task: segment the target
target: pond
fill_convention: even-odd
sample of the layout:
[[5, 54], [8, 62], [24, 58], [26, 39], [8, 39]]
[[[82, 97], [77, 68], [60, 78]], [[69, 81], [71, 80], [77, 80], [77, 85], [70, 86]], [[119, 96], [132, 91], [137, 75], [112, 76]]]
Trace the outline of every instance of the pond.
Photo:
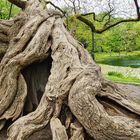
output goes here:
[[108, 57], [98, 61], [98, 60], [95, 62], [102, 64], [110, 65], [115, 66], [121, 66], [126, 67], [139, 68], [140, 66], [140, 56], [138, 55], [134, 56], [119, 56], [121, 57], [117, 56]]

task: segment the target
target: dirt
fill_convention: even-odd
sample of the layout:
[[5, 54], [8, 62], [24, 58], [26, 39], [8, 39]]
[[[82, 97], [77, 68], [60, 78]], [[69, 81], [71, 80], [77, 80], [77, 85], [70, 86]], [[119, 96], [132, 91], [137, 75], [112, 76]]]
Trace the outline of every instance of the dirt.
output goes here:
[[[132, 97], [133, 97], [134, 100], [139, 104], [140, 104], [140, 86], [129, 85], [119, 84], [118, 85], [119, 87], [123, 89], [128, 91], [128, 94]], [[49, 126], [48, 126], [43, 129], [35, 133], [31, 136], [27, 139], [29, 140], [51, 140], [52, 138], [51, 139], [51, 134]], [[1, 131], [0, 132], [0, 140], [6, 140], [7, 136], [6, 132], [7, 132], [8, 125]]]

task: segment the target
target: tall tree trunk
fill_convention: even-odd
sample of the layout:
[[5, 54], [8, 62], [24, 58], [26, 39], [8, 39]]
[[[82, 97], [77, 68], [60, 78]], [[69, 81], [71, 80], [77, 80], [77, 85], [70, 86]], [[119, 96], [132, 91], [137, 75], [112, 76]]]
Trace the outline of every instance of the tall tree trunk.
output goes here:
[[10, 5], [9, 16], [9, 20], [11, 17], [12, 12], [13, 4]]
[[91, 28], [92, 38], [92, 45], [91, 54], [93, 58], [94, 61], [95, 58], [95, 41], [94, 36], [94, 32]]
[[112, 83], [104, 80], [101, 76], [100, 68], [93, 60], [89, 54], [69, 33], [65, 28], [63, 23], [62, 16], [59, 12], [44, 9], [39, 0], [30, 0], [24, 3], [16, 0], [9, 0], [23, 9], [23, 12], [12, 21], [0, 21], [0, 46], [5, 48], [2, 54], [2, 59], [0, 63], [0, 128], [3, 128], [7, 120], [12, 120], [12, 124], [8, 130], [8, 140], [21, 140], [26, 139], [33, 133], [44, 127], [50, 123], [50, 128], [52, 131], [53, 140], [78, 140], [86, 139], [86, 136], [89, 135], [96, 140], [129, 140], [131, 139], [140, 140], [140, 124], [139, 120], [140, 116], [140, 106], [137, 101], [136, 101], [127, 94], [128, 91], [124, 91]]

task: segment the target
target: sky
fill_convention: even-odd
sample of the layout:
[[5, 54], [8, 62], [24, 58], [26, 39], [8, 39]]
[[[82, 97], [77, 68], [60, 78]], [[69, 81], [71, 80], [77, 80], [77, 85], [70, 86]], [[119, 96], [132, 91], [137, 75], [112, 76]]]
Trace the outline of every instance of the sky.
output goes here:
[[[91, 11], [97, 13], [99, 13], [103, 11], [108, 11], [109, 9], [108, 1], [110, 1], [111, 4], [110, 5], [113, 9], [114, 7], [114, 13], [113, 11], [114, 16], [124, 17], [129, 18], [127, 17], [132, 17], [136, 16], [136, 12], [135, 5], [133, 0], [80, 0], [82, 9], [81, 11], [84, 13], [91, 12]], [[61, 7], [65, 7], [67, 6], [65, 2], [67, 2], [69, 6], [73, 6], [71, 5], [73, 4], [67, 1], [74, 1], [72, 0], [52, 0], [52, 2], [54, 2], [57, 6]], [[78, 0], [76, 0], [76, 5], [78, 5]], [[140, 6], [140, 0], [138, 0], [139, 4]]]

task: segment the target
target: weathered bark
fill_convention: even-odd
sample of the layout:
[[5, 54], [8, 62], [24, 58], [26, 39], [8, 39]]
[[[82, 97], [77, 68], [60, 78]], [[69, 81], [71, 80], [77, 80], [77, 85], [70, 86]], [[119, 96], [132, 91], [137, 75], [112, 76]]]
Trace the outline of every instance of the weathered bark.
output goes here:
[[69, 33], [64, 27], [62, 17], [59, 12], [44, 9], [40, 2], [37, 0], [31, 0], [26, 3], [25, 10], [17, 17], [14, 20], [9, 26], [7, 35], [9, 39], [6, 44], [7, 44], [8, 48], [0, 64], [0, 128], [2, 128], [7, 120], [12, 120], [13, 124], [8, 128], [8, 140], [22, 140], [44, 127], [50, 122], [52, 134], [54, 140], [59, 139], [82, 140], [87, 136], [83, 134], [86, 132], [93, 138], [97, 140], [109, 140], [114, 139], [118, 140], [122, 139], [126, 140], [131, 139], [140, 140], [140, 124], [139, 120], [140, 116], [140, 105], [125, 92], [119, 88], [114, 84], [104, 80], [101, 76], [100, 67], [96, 65], [92, 58], [88, 53]]
[[82, 125], [78, 122], [73, 122], [75, 123], [72, 123], [70, 127], [71, 127], [71, 132], [72, 134], [71, 133], [72, 137], [69, 139], [72, 140], [84, 140], [84, 133]]
[[51, 130], [52, 130], [53, 139], [56, 140], [68, 140], [68, 138], [65, 127], [61, 124], [60, 120], [56, 118], [52, 118], [50, 121]]
[[1, 60], [7, 49], [9, 44], [9, 36], [10, 32], [9, 34], [10, 27], [13, 25], [13, 21], [11, 20], [6, 20], [8, 21], [4, 20], [0, 20], [0, 60]]

